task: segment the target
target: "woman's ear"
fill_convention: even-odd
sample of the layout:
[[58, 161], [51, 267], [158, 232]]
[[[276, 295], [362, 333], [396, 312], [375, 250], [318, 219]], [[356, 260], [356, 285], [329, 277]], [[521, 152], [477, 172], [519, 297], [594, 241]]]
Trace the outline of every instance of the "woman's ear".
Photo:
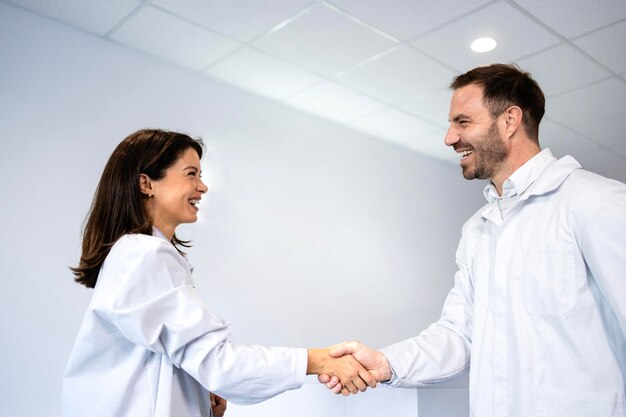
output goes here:
[[141, 193], [150, 198], [153, 197], [152, 182], [149, 176], [145, 175], [147, 174], [140, 173], [139, 176], [139, 186]]

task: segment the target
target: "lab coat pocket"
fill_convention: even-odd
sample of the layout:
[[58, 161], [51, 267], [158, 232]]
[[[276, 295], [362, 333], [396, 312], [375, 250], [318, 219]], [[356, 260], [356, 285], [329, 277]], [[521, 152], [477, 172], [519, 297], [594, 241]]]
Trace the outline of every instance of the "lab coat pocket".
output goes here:
[[523, 304], [528, 312], [534, 315], [557, 316], [563, 316], [571, 310], [576, 300], [577, 251], [574, 245], [562, 243], [553, 243], [525, 249], [522, 251], [521, 268], [521, 287]]
[[624, 399], [622, 394], [614, 392], [580, 391], [563, 388], [542, 387], [538, 387], [535, 394], [534, 409], [534, 416], [541, 417], [624, 417]]

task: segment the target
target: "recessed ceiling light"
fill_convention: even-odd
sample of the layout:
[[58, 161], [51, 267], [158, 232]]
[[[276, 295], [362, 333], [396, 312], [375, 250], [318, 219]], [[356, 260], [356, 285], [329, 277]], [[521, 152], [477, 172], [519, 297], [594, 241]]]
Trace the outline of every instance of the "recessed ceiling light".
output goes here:
[[483, 38], [479, 38], [472, 42], [471, 48], [474, 52], [481, 53], [487, 52], [493, 50], [497, 44], [493, 38], [485, 37]]

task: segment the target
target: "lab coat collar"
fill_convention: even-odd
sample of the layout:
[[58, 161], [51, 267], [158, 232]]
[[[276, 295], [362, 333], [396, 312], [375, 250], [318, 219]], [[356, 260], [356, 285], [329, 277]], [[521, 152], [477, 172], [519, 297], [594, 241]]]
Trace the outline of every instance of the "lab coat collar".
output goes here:
[[[570, 174], [576, 169], [580, 169], [581, 165], [572, 157], [568, 155], [557, 160], [552, 154], [550, 150], [546, 148], [530, 160], [519, 169], [511, 175], [507, 182], [509, 186], [509, 191], [504, 198], [518, 197], [516, 204], [533, 196], [537, 196], [545, 194], [557, 189]], [[493, 203], [499, 198], [492, 183], [488, 183], [483, 192], [490, 204], [484, 207], [481, 213], [481, 217], [486, 220], [493, 219], [496, 211], [491, 203]]]
[[557, 189], [563, 182], [574, 170], [582, 168], [580, 164], [571, 156], [568, 155], [557, 160], [555, 159], [547, 165], [545, 169], [535, 181], [528, 188], [526, 192], [521, 195], [520, 199], [525, 200], [533, 196], [538, 196], [548, 193]]

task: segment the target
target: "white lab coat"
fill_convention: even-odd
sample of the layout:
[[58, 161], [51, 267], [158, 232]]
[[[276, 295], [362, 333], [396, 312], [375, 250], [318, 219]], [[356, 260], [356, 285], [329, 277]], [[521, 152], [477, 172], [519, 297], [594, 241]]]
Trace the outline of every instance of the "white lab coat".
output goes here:
[[102, 266], [96, 286], [64, 375], [63, 392], [63, 411], [65, 417], [188, 417], [210, 416], [211, 410], [208, 390], [237, 403], [246, 404], [262, 401], [286, 390], [298, 388], [303, 384], [306, 372], [307, 354], [305, 349], [285, 348], [270, 348], [237, 344], [230, 341], [229, 325], [209, 311], [194, 287], [187, 260], [155, 229], [155, 236], [136, 234], [123, 236], [114, 245]]
[[412, 387], [436, 382], [454, 376], [470, 365], [470, 412], [475, 417], [624, 417], [624, 394], [626, 383], [626, 197], [626, 185], [585, 171], [571, 156], [556, 160], [548, 150], [544, 150], [512, 175], [504, 186], [517, 195], [508, 199], [495, 198], [492, 184], [486, 191], [491, 201], [465, 223], [456, 256], [458, 267], [454, 287], [447, 297], [440, 320], [415, 337], [382, 349], [392, 366], [395, 375], [390, 385]]

